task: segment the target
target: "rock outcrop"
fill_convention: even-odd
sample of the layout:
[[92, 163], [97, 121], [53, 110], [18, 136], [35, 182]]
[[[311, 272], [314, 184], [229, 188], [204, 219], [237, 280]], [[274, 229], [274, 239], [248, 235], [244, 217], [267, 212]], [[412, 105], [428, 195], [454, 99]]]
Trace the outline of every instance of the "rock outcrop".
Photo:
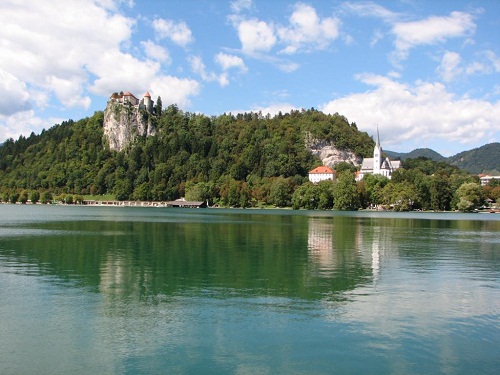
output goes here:
[[151, 114], [137, 106], [131, 105], [128, 103], [121, 103], [110, 100], [107, 104], [104, 114], [104, 120], [103, 124], [104, 134], [109, 143], [110, 150], [121, 151], [131, 143], [138, 137], [145, 136], [151, 136], [155, 135], [155, 129], [151, 122]]
[[349, 150], [344, 150], [336, 148], [335, 145], [327, 141], [314, 138], [309, 135], [306, 138], [306, 146], [309, 150], [314, 156], [318, 156], [322, 161], [324, 165], [334, 168], [335, 164], [342, 162], [352, 163], [355, 166], [361, 165], [363, 158], [355, 154]]

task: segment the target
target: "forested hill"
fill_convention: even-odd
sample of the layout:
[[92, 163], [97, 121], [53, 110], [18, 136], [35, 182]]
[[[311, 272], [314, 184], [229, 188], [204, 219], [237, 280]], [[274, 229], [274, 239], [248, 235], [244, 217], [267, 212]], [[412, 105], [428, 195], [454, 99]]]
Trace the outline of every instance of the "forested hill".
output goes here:
[[433, 150], [428, 148], [419, 148], [407, 153], [400, 153], [392, 151], [384, 150], [384, 151], [390, 158], [403, 160], [410, 159], [415, 159], [420, 157], [424, 157], [436, 161], [444, 161], [446, 158], [440, 154]]
[[471, 150], [462, 152], [447, 159], [449, 163], [467, 171], [476, 174], [483, 173], [496, 175], [500, 175], [500, 143], [497, 142], [484, 145], [484, 146]]
[[267, 194], [277, 180], [290, 185], [290, 190], [307, 180], [307, 171], [320, 164], [319, 159], [313, 157], [305, 145], [305, 136], [332, 142], [337, 148], [350, 150], [361, 156], [371, 156], [374, 144], [372, 138], [365, 132], [358, 131], [356, 125], [340, 115], [328, 115], [312, 109], [265, 117], [257, 113], [229, 114], [214, 117], [184, 112], [172, 104], [153, 120], [157, 135], [140, 138], [122, 152], [111, 151], [103, 135], [103, 112], [97, 112], [91, 117], [76, 121], [69, 120], [44, 131], [40, 134], [7, 141], [0, 147], [0, 191], [5, 192], [23, 189], [73, 194], [114, 194], [117, 199], [158, 200], [171, 200], [183, 196], [187, 186], [204, 183], [207, 189], [211, 189], [212, 196], [217, 196], [230, 189], [252, 188], [254, 193], [261, 188], [263, 194]]

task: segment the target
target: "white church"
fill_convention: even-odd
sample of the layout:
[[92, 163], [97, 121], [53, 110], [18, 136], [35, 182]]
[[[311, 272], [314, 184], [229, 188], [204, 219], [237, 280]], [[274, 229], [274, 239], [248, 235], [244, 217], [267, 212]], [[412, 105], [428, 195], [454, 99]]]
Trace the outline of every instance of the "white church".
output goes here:
[[364, 158], [361, 167], [359, 174], [357, 177], [358, 181], [362, 180], [365, 175], [369, 174], [373, 174], [382, 175], [390, 179], [394, 170], [401, 168], [401, 161], [397, 160], [390, 160], [389, 157], [383, 157], [382, 154], [383, 151], [380, 142], [378, 128], [377, 129], [377, 135], [376, 144], [374, 148], [373, 154], [373, 158]]

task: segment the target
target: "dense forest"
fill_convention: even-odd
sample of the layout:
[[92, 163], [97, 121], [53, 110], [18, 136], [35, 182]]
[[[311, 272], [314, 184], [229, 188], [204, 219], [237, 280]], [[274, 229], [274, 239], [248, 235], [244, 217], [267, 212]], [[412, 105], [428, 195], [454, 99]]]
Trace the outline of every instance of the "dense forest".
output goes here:
[[[383, 205], [398, 210], [417, 209], [449, 210], [458, 207], [469, 209], [482, 205], [484, 197], [499, 199], [498, 188], [492, 185], [489, 190], [481, 189], [477, 178], [443, 162], [436, 162], [424, 157], [404, 160], [404, 170], [395, 171], [392, 181], [380, 176], [369, 176], [357, 183], [354, 178], [356, 167], [345, 162], [336, 165], [337, 179], [314, 185], [308, 181], [307, 172], [323, 163], [306, 148], [305, 137], [327, 141], [340, 149], [350, 150], [359, 156], [371, 157], [374, 145], [373, 139], [365, 132], [360, 132], [355, 124], [338, 114], [328, 115], [313, 109], [269, 116], [258, 113], [226, 114], [212, 117], [181, 111], [175, 104], [150, 116], [157, 135], [140, 138], [120, 152], [111, 151], [103, 134], [103, 112], [96, 112], [93, 116], [76, 122], [69, 120], [42, 132], [15, 140], [9, 139], [0, 146], [0, 200], [7, 202], [50, 202], [56, 199], [68, 203], [81, 202], [85, 195], [99, 196], [106, 195], [118, 200], [165, 201], [185, 197], [189, 200], [206, 200], [212, 205], [239, 207], [270, 206], [315, 209], [354, 209]], [[459, 190], [468, 183], [470, 188], [465, 194]]]

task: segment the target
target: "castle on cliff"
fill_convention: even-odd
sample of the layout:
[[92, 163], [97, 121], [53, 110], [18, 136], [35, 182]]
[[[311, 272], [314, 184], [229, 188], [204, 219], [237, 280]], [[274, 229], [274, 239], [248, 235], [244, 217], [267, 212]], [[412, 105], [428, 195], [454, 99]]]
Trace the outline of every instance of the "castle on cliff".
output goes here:
[[140, 100], [131, 93], [127, 91], [128, 92], [113, 93], [110, 98], [109, 101], [120, 104], [125, 105], [130, 105], [147, 111], [152, 114], [154, 113], [154, 103], [149, 92], [146, 92], [141, 100]]

